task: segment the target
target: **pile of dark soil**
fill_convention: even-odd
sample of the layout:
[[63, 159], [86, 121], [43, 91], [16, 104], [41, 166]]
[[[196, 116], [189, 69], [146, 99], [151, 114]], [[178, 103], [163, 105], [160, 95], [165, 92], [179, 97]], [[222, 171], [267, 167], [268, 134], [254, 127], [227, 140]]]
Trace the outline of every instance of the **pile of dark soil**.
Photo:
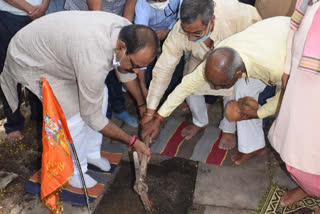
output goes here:
[[[154, 209], [153, 213], [164, 214], [186, 214], [192, 205], [193, 197], [197, 172], [197, 162], [192, 161], [179, 158], [173, 158], [168, 160], [164, 161], [157, 165], [153, 164], [148, 164], [147, 181], [149, 189], [148, 196], [152, 203]], [[139, 214], [146, 213], [138, 195], [134, 192], [133, 187], [135, 180], [134, 169], [133, 164], [125, 161], [122, 161], [119, 166], [120, 168], [113, 182], [95, 210], [95, 214]]]

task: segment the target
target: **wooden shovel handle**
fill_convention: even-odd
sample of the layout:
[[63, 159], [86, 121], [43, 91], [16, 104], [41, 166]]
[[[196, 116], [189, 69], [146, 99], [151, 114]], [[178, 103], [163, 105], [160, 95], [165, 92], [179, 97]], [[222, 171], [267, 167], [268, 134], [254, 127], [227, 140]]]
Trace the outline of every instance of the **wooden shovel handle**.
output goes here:
[[[140, 175], [143, 181], [145, 180], [147, 171], [147, 163], [148, 159], [147, 155], [143, 154], [141, 160], [140, 171]], [[150, 135], [147, 135], [144, 140], [144, 142], [148, 150], [150, 143]]]

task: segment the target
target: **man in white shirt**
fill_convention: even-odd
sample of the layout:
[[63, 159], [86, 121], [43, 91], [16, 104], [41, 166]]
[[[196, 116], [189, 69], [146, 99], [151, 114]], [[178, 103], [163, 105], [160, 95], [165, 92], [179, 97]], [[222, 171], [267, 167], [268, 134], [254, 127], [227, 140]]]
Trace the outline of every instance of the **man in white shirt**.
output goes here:
[[[129, 135], [111, 121], [106, 118], [105, 113], [107, 101], [106, 100], [108, 91], [104, 83], [105, 78], [110, 71], [116, 69], [120, 80], [126, 84], [136, 78], [134, 71], [149, 64], [154, 58], [158, 49], [158, 40], [154, 31], [146, 26], [138, 25], [132, 25], [128, 20], [114, 14], [97, 11], [92, 12], [78, 11], [69, 11], [50, 14], [27, 26], [17, 33], [10, 42], [3, 72], [0, 77], [1, 87], [12, 110], [16, 110], [18, 106], [17, 94], [15, 90], [18, 83], [24, 85], [40, 98], [41, 94], [39, 83], [40, 79], [44, 77], [48, 80], [55, 95], [61, 106], [67, 120], [68, 126], [76, 148], [81, 166], [88, 187], [94, 186], [97, 182], [86, 174], [88, 162], [105, 171], [109, 170], [110, 166], [107, 160], [101, 157], [100, 150], [102, 139], [102, 134], [131, 145], [140, 153], [151, 155], [150, 150], [146, 149], [144, 143]], [[82, 187], [78, 170], [75, 166], [74, 176], [69, 180], [71, 185], [78, 188]], [[134, 97], [137, 88], [126, 85]], [[86, 31], [82, 27], [86, 25]]]

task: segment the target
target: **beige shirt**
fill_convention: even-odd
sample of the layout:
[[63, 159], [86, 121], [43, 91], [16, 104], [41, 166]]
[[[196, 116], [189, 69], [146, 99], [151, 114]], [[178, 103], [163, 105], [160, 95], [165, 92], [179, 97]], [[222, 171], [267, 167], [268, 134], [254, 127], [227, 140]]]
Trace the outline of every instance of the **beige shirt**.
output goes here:
[[[169, 34], [163, 45], [163, 51], [158, 60], [153, 70], [153, 78], [150, 85], [147, 100], [147, 107], [150, 109], [157, 109], [159, 102], [168, 86], [176, 66], [185, 51], [189, 56], [185, 68], [185, 73], [191, 73], [195, 68], [198, 65], [202, 62], [210, 49], [202, 42], [200, 43], [189, 41], [186, 35], [182, 33], [181, 23], [179, 20]], [[215, 46], [224, 39], [233, 34], [241, 31], [257, 21], [262, 19], [255, 8], [246, 4], [240, 3], [236, 0], [214, 0], [216, 6], [214, 10], [215, 18], [215, 27], [210, 37], [214, 42]], [[204, 93], [210, 91], [210, 88], [204, 88], [200, 93]]]
[[[274, 17], [274, 18], [263, 20], [249, 27], [245, 30], [230, 37], [219, 43], [215, 48], [224, 47], [229, 47], [235, 49], [240, 55], [246, 67], [249, 79], [252, 78], [259, 79], [268, 85], [275, 85], [280, 86], [285, 62], [287, 37], [289, 30], [290, 17]], [[205, 85], [210, 85], [206, 82], [205, 73], [205, 67], [206, 61], [203, 61], [194, 72], [184, 77], [181, 83], [170, 95], [161, 107], [158, 112], [161, 116], [165, 117], [169, 116], [174, 109], [188, 96], [193, 92]], [[278, 105], [280, 92], [278, 92], [275, 96], [267, 100], [267, 103], [262, 106], [258, 109], [258, 114], [259, 118], [264, 118], [275, 113]], [[230, 95], [232, 89], [216, 90], [212, 89], [209, 94], [226, 96]]]
[[18, 99], [16, 87], [19, 82], [28, 88], [40, 98], [41, 94], [39, 81], [42, 77], [46, 77], [65, 114], [66, 118], [68, 119], [80, 112], [81, 116], [87, 124], [96, 130], [100, 130], [108, 124], [108, 120], [102, 112], [103, 93], [105, 85], [104, 82], [107, 75], [113, 68], [112, 63], [114, 51], [120, 30], [123, 27], [130, 24], [128, 20], [119, 16], [110, 13], [102, 12], [92, 12], [69, 11], [51, 14], [36, 20], [18, 32], [12, 39], [8, 49], [4, 70], [0, 77], [1, 86], [11, 108], [16, 111], [18, 104]]

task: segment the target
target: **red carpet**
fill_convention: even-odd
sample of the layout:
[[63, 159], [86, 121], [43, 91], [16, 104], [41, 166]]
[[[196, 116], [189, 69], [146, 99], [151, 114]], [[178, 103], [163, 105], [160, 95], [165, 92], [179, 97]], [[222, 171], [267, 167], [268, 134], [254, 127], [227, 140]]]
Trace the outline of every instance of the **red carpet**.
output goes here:
[[[165, 146], [160, 153], [161, 154], [173, 157], [175, 157], [179, 156], [178, 153], [180, 148], [185, 142], [185, 141], [181, 134], [181, 132], [184, 128], [190, 124], [192, 123], [188, 122], [181, 122], [177, 127], [174, 132], [170, 137]], [[205, 163], [209, 164], [222, 165], [223, 162], [227, 154], [227, 150], [222, 150], [218, 148], [222, 133], [220, 133], [218, 137], [214, 137], [213, 136], [211, 149], [209, 153], [203, 154], [202, 158], [201, 158]], [[193, 139], [189, 140], [190, 141]], [[185, 158], [187, 157], [182, 157]]]

